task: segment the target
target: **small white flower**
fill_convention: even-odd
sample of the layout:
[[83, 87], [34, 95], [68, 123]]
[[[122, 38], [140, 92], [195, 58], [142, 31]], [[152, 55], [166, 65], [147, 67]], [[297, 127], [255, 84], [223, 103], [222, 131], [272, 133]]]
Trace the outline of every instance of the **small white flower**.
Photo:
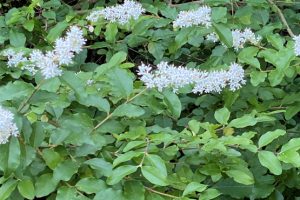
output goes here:
[[113, 22], [117, 22], [123, 25], [127, 23], [132, 19], [137, 20], [141, 14], [145, 12], [145, 9], [143, 9], [141, 4], [140, 3], [128, 0], [124, 0], [124, 4], [108, 7], [104, 8], [106, 9], [91, 12], [89, 16], [87, 16], [86, 20], [93, 22], [97, 22], [101, 16], [102, 17], [104, 18], [108, 21]]
[[300, 54], [300, 35], [296, 36], [294, 36], [293, 39], [295, 43], [294, 46], [294, 51], [296, 56], [299, 56]]
[[152, 68], [148, 65], [143, 64], [138, 67], [139, 70], [137, 74], [141, 76], [140, 80], [144, 82], [147, 88], [157, 88], [160, 92], [165, 88], [172, 88], [175, 93], [179, 89], [188, 85], [193, 85], [193, 93], [208, 93], [215, 92], [219, 93], [228, 85], [230, 90], [234, 91], [240, 88], [245, 83], [244, 76], [244, 72], [243, 68], [239, 64], [233, 63], [230, 66], [229, 70], [225, 71], [226, 70], [214, 71], [210, 72], [193, 69], [189, 69], [184, 67], [176, 67], [165, 62], [162, 62], [157, 65], [157, 70], [151, 71]]
[[8, 59], [7, 66], [10, 67], [18, 67], [18, 65], [27, 61], [27, 59], [28, 58], [24, 57], [24, 53], [20, 51], [21, 52], [17, 52], [12, 49], [9, 49], [5, 51], [4, 50], [3, 55], [8, 57]]
[[214, 33], [211, 33], [206, 36], [206, 40], [211, 42], [215, 43], [219, 41], [219, 39], [216, 33], [212, 32]]
[[89, 32], [92, 32], [90, 33], [94, 32], [94, 27], [90, 25], [87, 26]]
[[256, 45], [260, 42], [261, 38], [262, 40], [261, 36], [255, 36], [255, 34], [250, 30], [252, 29], [246, 28], [244, 31], [240, 30], [233, 30], [232, 32], [233, 42], [233, 46], [236, 51], [240, 50], [238, 49], [244, 48], [244, 46], [247, 42], [251, 42], [249, 43]]
[[88, 80], [87, 80], [86, 84], [90, 86], [94, 83], [94, 80], [90, 79]]
[[0, 108], [0, 144], [4, 144], [8, 142], [9, 137], [12, 136], [16, 137], [19, 135], [19, 131], [14, 121], [14, 114], [10, 111], [6, 109], [4, 109], [1, 105]]
[[202, 25], [208, 28], [210, 27], [212, 23], [211, 20], [211, 8], [207, 6], [204, 6], [200, 7], [196, 10], [185, 11], [181, 11], [178, 15], [176, 19], [173, 23], [173, 27], [175, 28], [179, 27], [180, 28], [186, 27], [190, 27], [194, 25]]

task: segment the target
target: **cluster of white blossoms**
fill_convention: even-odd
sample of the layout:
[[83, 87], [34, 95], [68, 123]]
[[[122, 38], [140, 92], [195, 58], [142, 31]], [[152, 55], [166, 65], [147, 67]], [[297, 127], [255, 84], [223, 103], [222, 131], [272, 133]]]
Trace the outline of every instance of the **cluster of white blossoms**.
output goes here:
[[12, 136], [16, 137], [20, 134], [19, 133], [18, 129], [14, 121], [14, 115], [11, 111], [4, 109], [1, 105], [0, 108], [0, 144], [4, 144], [8, 142], [9, 137]]
[[299, 56], [300, 54], [300, 35], [296, 36], [294, 36], [293, 39], [295, 43], [294, 46], [294, 51], [296, 56]]
[[172, 88], [175, 93], [179, 89], [188, 85], [193, 85], [193, 93], [208, 93], [215, 92], [220, 93], [227, 85], [232, 92], [242, 87], [243, 84], [245, 84], [244, 75], [244, 71], [241, 65], [233, 63], [229, 66], [229, 70], [212, 71], [210, 72], [206, 71], [202, 71], [195, 69], [189, 69], [185, 67], [176, 67], [172, 64], [170, 65], [166, 62], [162, 62], [157, 65], [157, 70], [152, 70], [152, 67], [148, 65], [142, 64], [138, 67], [139, 70], [137, 74], [141, 76], [140, 80], [144, 82], [147, 88], [157, 88], [160, 92], [165, 88]]
[[3, 52], [3, 56], [6, 56], [8, 59], [7, 66], [12, 68], [13, 67], [19, 67], [23, 70], [27, 70], [33, 74], [35, 74], [37, 71], [32, 63], [30, 63], [28, 59], [25, 57], [24, 52], [20, 51], [21, 52], [17, 52], [11, 49], [9, 49]]
[[[251, 29], [247, 28], [243, 31], [236, 29], [232, 31], [233, 43], [233, 48], [237, 51], [242, 48], [244, 48], [244, 45], [248, 42], [250, 42], [252, 44], [257, 45], [260, 41], [262, 39], [261, 36], [257, 36], [253, 33]], [[206, 36], [206, 40], [215, 43], [219, 41], [219, 38], [217, 34], [213, 32], [214, 33], [211, 33]], [[224, 44], [221, 45], [225, 46]], [[300, 42], [299, 45], [300, 47]]]
[[100, 17], [102, 17], [111, 22], [117, 22], [123, 25], [127, 23], [132, 19], [137, 20], [141, 14], [145, 12], [145, 10], [140, 3], [134, 2], [136, 1], [125, 0], [124, 3], [119, 5], [108, 7], [102, 10], [99, 10], [91, 12], [90, 15], [88, 15], [86, 19], [92, 22], [96, 22], [98, 21]]
[[260, 41], [262, 39], [261, 36], [257, 36], [253, 33], [251, 29], [247, 28], [243, 31], [237, 29], [232, 31], [233, 42], [233, 46], [236, 51], [242, 48], [244, 48], [245, 43], [250, 42], [252, 44], [257, 45]]
[[200, 7], [196, 10], [185, 11], [181, 11], [178, 15], [176, 19], [173, 23], [173, 27], [175, 28], [179, 27], [180, 28], [186, 27], [190, 27], [194, 25], [202, 25], [208, 28], [210, 27], [212, 23], [211, 20], [211, 8], [207, 6], [204, 6]]
[[59, 38], [55, 41], [55, 45], [54, 50], [44, 53], [39, 50], [34, 50], [30, 53], [29, 58], [25, 57], [23, 52], [15, 52], [14, 50], [10, 49], [4, 52], [3, 55], [8, 57], [8, 67], [17, 67], [22, 64], [23, 69], [27, 69], [34, 74], [38, 69], [46, 80], [47, 79], [62, 75], [62, 69], [59, 67], [62, 65], [67, 65], [71, 64], [76, 52], [79, 53], [82, 49], [84, 45], [86, 40], [84, 39], [82, 30], [76, 26], [71, 26], [65, 37]]
[[214, 33], [211, 33], [206, 36], [206, 40], [211, 42], [215, 43], [219, 41], [219, 38], [216, 33], [212, 32]]

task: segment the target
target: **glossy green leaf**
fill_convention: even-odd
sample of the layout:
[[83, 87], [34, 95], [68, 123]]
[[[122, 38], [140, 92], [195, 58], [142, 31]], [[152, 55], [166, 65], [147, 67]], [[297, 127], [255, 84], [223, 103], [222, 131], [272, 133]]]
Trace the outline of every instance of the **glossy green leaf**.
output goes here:
[[21, 181], [18, 184], [18, 190], [22, 196], [28, 199], [34, 199], [35, 193], [35, 189], [33, 184], [31, 180], [29, 179], [25, 179]]
[[219, 123], [224, 125], [227, 124], [228, 121], [230, 116], [230, 111], [225, 107], [223, 108], [222, 108], [216, 111], [214, 115], [215, 118]]
[[281, 129], [278, 129], [274, 131], [270, 131], [264, 134], [260, 137], [258, 142], [259, 148], [260, 148], [267, 145], [277, 138], [286, 134], [286, 131]]
[[167, 177], [160, 173], [160, 170], [158, 168], [150, 166], [143, 166], [141, 169], [143, 176], [150, 182], [156, 185], [163, 186], [168, 186]]
[[107, 182], [109, 185], [113, 185], [119, 182], [120, 181], [126, 176], [135, 172], [138, 168], [137, 166], [127, 165], [123, 165], [125, 166], [121, 166], [113, 170], [112, 174], [109, 178], [108, 176]]
[[185, 189], [183, 193], [183, 196], [185, 196], [194, 192], [203, 192], [207, 187], [208, 186], [197, 182], [192, 182], [188, 184]]
[[280, 162], [273, 152], [267, 151], [259, 151], [258, 153], [258, 157], [260, 162], [262, 165], [270, 170], [270, 172], [276, 175], [280, 175], [282, 172], [282, 168]]

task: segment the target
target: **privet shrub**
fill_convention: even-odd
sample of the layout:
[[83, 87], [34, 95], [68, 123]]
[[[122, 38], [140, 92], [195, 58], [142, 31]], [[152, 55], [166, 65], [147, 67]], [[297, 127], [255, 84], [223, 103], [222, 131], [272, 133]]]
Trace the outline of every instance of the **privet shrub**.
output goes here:
[[76, 0], [7, 0], [0, 3], [1, 82], [0, 91], [0, 199], [101, 200], [227, 199], [299, 199], [300, 135], [299, 119], [300, 103], [300, 58], [300, 24], [300, 4], [296, 1], [251, 0], [159, 1], [144, 0], [137, 2], [130, 1]]

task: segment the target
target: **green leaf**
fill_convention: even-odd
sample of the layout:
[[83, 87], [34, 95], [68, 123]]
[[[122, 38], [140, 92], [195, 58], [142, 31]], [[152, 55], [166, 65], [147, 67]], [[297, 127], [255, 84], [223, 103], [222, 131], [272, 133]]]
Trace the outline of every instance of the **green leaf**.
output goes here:
[[135, 172], [138, 168], [138, 166], [126, 165], [122, 166], [121, 166], [113, 170], [112, 175], [108, 177], [107, 182], [109, 185], [113, 185], [117, 183], [121, 180], [126, 176]]
[[243, 117], [237, 118], [231, 121], [228, 126], [231, 127], [239, 128], [243, 128], [249, 126], [253, 126], [257, 123], [257, 119], [250, 115], [244, 115]]
[[154, 57], [157, 60], [161, 60], [163, 58], [165, 50], [165, 46], [164, 48], [161, 43], [155, 42], [150, 42], [148, 45], [148, 49], [149, 53], [151, 53]]
[[105, 36], [105, 40], [111, 43], [114, 43], [116, 41], [116, 37], [118, 32], [118, 28], [116, 23], [108, 23], [106, 26], [106, 30], [104, 34]]
[[181, 103], [178, 97], [175, 93], [166, 90], [166, 91], [163, 92], [164, 98], [164, 102], [167, 106], [168, 109], [174, 117], [179, 118], [181, 113], [182, 108]]
[[260, 63], [258, 59], [256, 57], [259, 50], [257, 47], [248, 47], [243, 49], [242, 49], [238, 56], [238, 58], [239, 62], [248, 64], [258, 69], [260, 69]]
[[145, 200], [144, 193], [145, 193], [145, 189], [142, 183], [138, 181], [126, 181], [126, 183], [124, 185], [124, 194], [125, 200]]
[[146, 157], [146, 160], [150, 162], [148, 163], [151, 163], [151, 165], [159, 170], [161, 174], [162, 175], [166, 177], [167, 177], [167, 169], [164, 161], [160, 156], [152, 154], [148, 154]]
[[62, 186], [58, 189], [56, 197], [56, 200], [78, 200], [77, 197], [77, 192], [75, 188], [73, 188], [66, 186]]
[[113, 162], [113, 167], [115, 167], [121, 163], [128, 161], [135, 157], [137, 157], [144, 154], [142, 153], [144, 152], [140, 152], [130, 151], [124, 154], [122, 154], [116, 158]]
[[35, 185], [35, 196], [39, 198], [42, 197], [46, 196], [55, 191], [56, 187], [58, 183], [58, 182], [53, 180], [52, 175], [51, 173], [46, 173], [48, 174], [44, 174], [37, 178]]
[[8, 181], [1, 185], [0, 190], [0, 200], [4, 200], [10, 197], [11, 193], [15, 190], [15, 188], [17, 185], [17, 181], [13, 179], [9, 179]]
[[251, 80], [251, 84], [254, 86], [258, 86], [259, 84], [264, 82], [267, 76], [267, 73], [265, 72], [256, 71], [252, 71], [250, 74]]
[[21, 180], [18, 184], [18, 189], [21, 195], [26, 198], [29, 199], [34, 199], [35, 193], [35, 189], [33, 184], [31, 180], [29, 179], [23, 179], [25, 180]]
[[222, 194], [217, 190], [213, 188], [210, 188], [208, 189], [202, 193], [201, 194], [199, 198], [199, 200], [207, 200], [214, 199]]
[[46, 38], [46, 40], [52, 43], [53, 42], [60, 36], [61, 36], [63, 32], [69, 25], [66, 21], [61, 21], [63, 22], [58, 22], [49, 32]]
[[279, 50], [283, 48], [284, 46], [284, 41], [282, 37], [282, 36], [277, 33], [278, 34], [275, 34], [267, 35], [267, 41], [274, 47]]
[[108, 162], [103, 159], [99, 158], [95, 158], [88, 160], [83, 163], [90, 165], [90, 167], [96, 170], [97, 170], [101, 171], [102, 174], [107, 177], [111, 175], [112, 171], [112, 164]]
[[26, 42], [26, 37], [23, 33], [15, 31], [16, 30], [12, 30], [9, 32], [9, 36], [10, 44], [15, 47], [24, 47]]
[[20, 99], [18, 98], [29, 96], [32, 92], [34, 88], [31, 84], [26, 83], [22, 81], [17, 81], [13, 82], [9, 82], [7, 85], [0, 87], [0, 102], [2, 102], [7, 100], [11, 100]]
[[90, 94], [86, 96], [79, 96], [78, 98], [78, 102], [84, 105], [89, 106], [93, 106], [97, 108], [101, 111], [103, 111], [107, 113], [110, 111], [110, 105], [108, 101], [97, 94]]
[[132, 149], [136, 148], [140, 148], [140, 147], [145, 145], [147, 143], [144, 141], [132, 141], [127, 144], [126, 145], [123, 150], [123, 152], [126, 152]]
[[183, 193], [183, 196], [185, 196], [192, 193], [197, 191], [198, 192], [203, 192], [207, 187], [208, 186], [197, 182], [192, 182], [188, 184], [185, 189]]
[[216, 23], [223, 22], [221, 23], [226, 23], [227, 21], [227, 16], [226, 18], [227, 12], [227, 8], [225, 7], [213, 7], [212, 10], [212, 20]]
[[292, 148], [291, 150], [289, 150], [282, 152], [278, 154], [278, 159], [283, 162], [285, 163], [289, 163], [293, 165], [294, 166], [299, 168], [300, 166], [300, 156], [298, 152], [293, 150]]
[[223, 125], [227, 124], [228, 121], [230, 116], [230, 111], [225, 107], [220, 109], [219, 109], [215, 112], [214, 116], [217, 121], [221, 124]]
[[280, 153], [291, 150], [296, 151], [298, 151], [300, 148], [300, 138], [292, 138], [294, 139], [290, 139], [288, 143], [284, 144], [281, 149]]
[[96, 194], [96, 195], [93, 200], [105, 200], [103, 199], [112, 200], [124, 200], [124, 198], [122, 194], [122, 190], [118, 190], [111, 188], [109, 188], [105, 190], [102, 190]]
[[252, 173], [248, 170], [238, 170], [232, 169], [234, 170], [229, 170], [225, 172], [228, 176], [234, 179], [234, 181], [235, 181], [242, 184], [246, 185], [250, 185], [254, 184], [254, 179]]
[[159, 172], [161, 171], [157, 168], [152, 166], [143, 166], [141, 169], [143, 175], [147, 180], [156, 185], [163, 186], [167, 186], [168, 184], [167, 179], [168, 178]]
[[126, 53], [122, 51], [119, 52], [113, 55], [109, 61], [109, 62], [99, 66], [99, 68], [98, 66], [96, 70], [97, 74], [97, 78], [98, 77], [103, 74], [104, 74], [108, 71], [114, 67], [116, 67], [126, 60], [127, 56], [127, 53]]
[[58, 164], [62, 161], [62, 159], [59, 154], [59, 153], [56, 152], [52, 149], [44, 149], [42, 152], [42, 156], [45, 161], [47, 165], [50, 169], [54, 170]]
[[213, 24], [214, 27], [216, 32], [220, 39], [227, 47], [231, 48], [233, 44], [233, 40], [231, 30], [224, 25], [222, 24]]
[[280, 175], [282, 172], [282, 168], [280, 162], [273, 152], [267, 151], [259, 151], [258, 153], [258, 157], [260, 162], [262, 165], [270, 170], [270, 172], [276, 175]]
[[34, 28], [34, 20], [27, 20], [23, 25], [24, 28], [30, 32], [32, 32]]
[[274, 140], [280, 136], [282, 136], [286, 134], [286, 131], [281, 129], [278, 129], [274, 131], [270, 131], [262, 135], [259, 140], [258, 143], [259, 148], [260, 148], [269, 144]]
[[113, 116], [122, 117], [126, 116], [127, 117], [131, 118], [138, 117], [142, 116], [145, 112], [141, 107], [131, 104], [123, 104], [119, 106], [112, 112]]
[[9, 172], [12, 172], [16, 170], [20, 164], [20, 159], [21, 153], [19, 141], [17, 138], [13, 137], [11, 137], [9, 145], [8, 164], [7, 164]]
[[109, 79], [109, 83], [111, 86], [112, 94], [117, 97], [124, 97], [128, 98], [133, 91], [133, 81], [131, 77], [126, 70], [117, 68], [116, 68], [112, 70], [107, 74], [107, 75]]
[[78, 163], [71, 160], [66, 160], [61, 163], [57, 165], [58, 166], [54, 169], [53, 176], [54, 180], [60, 181], [59, 180], [69, 181], [71, 178], [77, 171], [79, 167], [79, 165]]
[[88, 194], [91, 194], [96, 193], [107, 188], [107, 187], [105, 183], [103, 180], [92, 177], [87, 177], [89, 178], [83, 178], [78, 181], [75, 186], [77, 189]]

